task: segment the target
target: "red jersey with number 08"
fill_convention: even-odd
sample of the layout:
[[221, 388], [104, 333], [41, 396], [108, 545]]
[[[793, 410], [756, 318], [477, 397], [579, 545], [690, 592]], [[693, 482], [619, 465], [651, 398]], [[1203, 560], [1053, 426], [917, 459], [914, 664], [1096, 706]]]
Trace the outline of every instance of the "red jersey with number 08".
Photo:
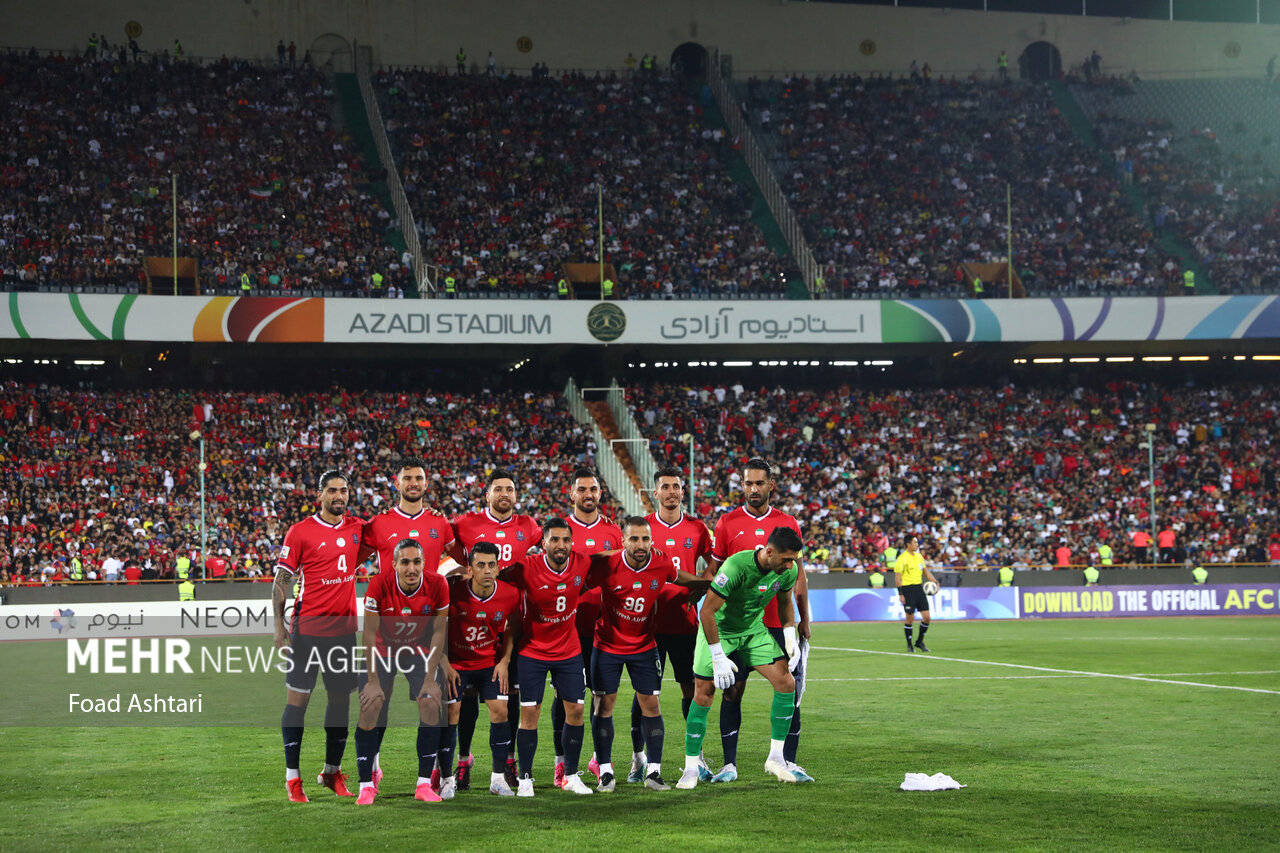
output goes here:
[[[592, 524], [584, 524], [570, 512], [567, 517], [572, 536], [572, 551], [591, 556], [609, 550], [616, 550], [622, 548], [622, 531], [618, 525], [608, 521], [601, 515]], [[576, 619], [576, 627], [582, 647], [593, 645], [595, 626], [601, 612], [600, 589], [589, 589], [580, 597]]]
[[505, 520], [497, 520], [485, 509], [458, 516], [453, 522], [454, 535], [468, 554], [477, 541], [490, 542], [499, 548], [499, 567], [503, 568], [524, 559], [530, 549], [540, 544], [542, 533], [541, 528], [531, 516], [514, 513]]
[[636, 569], [628, 564], [623, 553], [593, 558], [587, 584], [601, 590], [601, 617], [595, 624], [594, 643], [596, 649], [618, 655], [632, 655], [655, 648], [654, 616], [660, 591], [664, 585], [676, 579], [677, 569], [667, 557], [652, 555], [642, 568]]
[[[763, 516], [754, 516], [748, 513], [744, 507], [739, 507], [720, 517], [716, 525], [712, 555], [714, 559], [721, 563], [730, 555], [746, 550], [753, 550], [764, 545], [771, 532], [778, 527], [790, 527], [803, 539], [798, 523], [794, 517], [771, 506]], [[765, 627], [781, 628], [778, 614], [777, 595], [766, 606], [763, 617]]]
[[384, 571], [373, 577], [366, 590], [364, 601], [365, 611], [379, 614], [379, 630], [376, 641], [377, 650], [382, 653], [401, 647], [416, 647], [424, 650], [428, 649], [434, 617], [449, 607], [449, 594], [445, 578], [438, 574], [424, 572], [416, 589], [410, 592], [402, 590], [395, 571]]
[[501, 655], [503, 635], [511, 615], [520, 605], [520, 594], [514, 585], [498, 580], [493, 592], [486, 598], [479, 598], [472, 589], [470, 582], [460, 577], [454, 577], [449, 582], [451, 609], [449, 629], [449, 657], [451, 665], [457, 670], [466, 671], [480, 670], [493, 666]]
[[503, 577], [519, 588], [521, 593], [522, 627], [518, 651], [522, 655], [541, 660], [564, 660], [582, 653], [574, 623], [579, 599], [590, 567], [590, 558], [580, 553], [571, 551], [564, 570], [557, 572], [552, 569], [545, 555], [530, 557], [525, 562], [513, 564], [505, 570]]
[[290, 631], [294, 633], [309, 636], [340, 636], [353, 633], [357, 630], [357, 612], [355, 578], [364, 525], [362, 520], [345, 516], [332, 526], [315, 515], [291, 526], [287, 532], [276, 565], [277, 571], [283, 570], [300, 578], [301, 586], [294, 604]]
[[379, 572], [394, 572], [393, 553], [396, 544], [405, 539], [417, 540], [423, 548], [424, 570], [430, 573], [436, 573], [442, 557], [455, 539], [450, 521], [441, 516], [422, 510], [413, 515], [406, 514], [397, 505], [367, 521], [361, 552], [362, 561], [371, 553], [376, 552]]

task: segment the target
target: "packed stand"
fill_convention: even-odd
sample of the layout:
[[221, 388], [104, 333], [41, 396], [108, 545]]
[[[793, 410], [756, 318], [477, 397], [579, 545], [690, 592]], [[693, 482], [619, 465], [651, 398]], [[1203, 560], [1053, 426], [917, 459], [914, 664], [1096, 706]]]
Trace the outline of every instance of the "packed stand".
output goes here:
[[0, 157], [0, 261], [6, 288], [136, 288], [145, 281], [143, 257], [172, 255], [172, 175], [177, 175], [179, 255], [199, 257], [203, 287], [240, 294], [240, 275], [250, 274], [251, 292], [329, 290], [350, 294], [363, 292], [375, 271], [401, 286], [409, 277], [401, 254], [386, 243], [389, 215], [366, 194], [360, 156], [350, 138], [334, 129], [332, 101], [324, 76], [312, 67], [261, 67], [226, 59], [204, 66], [154, 55], [142, 60], [9, 54], [0, 57], [0, 115], [10, 141]]
[[[1275, 170], [1275, 154], [1268, 150], [1278, 141], [1255, 130], [1250, 136], [1241, 120], [1220, 119], [1224, 124], [1189, 123], [1193, 120], [1177, 111], [1175, 102], [1153, 98], [1151, 90], [1174, 85], [1105, 80], [1072, 86], [1073, 94], [1092, 119], [1098, 143], [1113, 154], [1116, 171], [1122, 181], [1134, 183], [1144, 192], [1149, 215], [1157, 229], [1167, 229], [1191, 249], [1217, 291], [1223, 293], [1273, 293], [1280, 289], [1280, 181]], [[1267, 92], [1258, 81], [1211, 81], [1222, 102], [1234, 103], [1226, 94], [1234, 90]], [[1252, 147], [1238, 139], [1228, 145], [1234, 136], [1252, 140]], [[1280, 92], [1279, 86], [1266, 99], [1272, 102]], [[1218, 115], [1234, 115], [1220, 106]], [[1205, 112], [1194, 115], [1203, 120]]]
[[599, 192], [603, 190], [604, 258], [617, 271], [616, 293], [623, 298], [666, 298], [689, 295], [775, 296], [799, 274], [790, 258], [776, 256], [751, 218], [752, 193], [729, 176], [726, 164], [733, 150], [723, 131], [701, 122], [702, 107], [673, 80], [644, 74], [622, 78], [580, 75], [516, 77], [450, 75], [401, 69], [377, 74], [379, 95], [388, 102], [386, 126], [430, 261], [454, 279], [460, 293], [554, 296], [565, 263], [596, 262], [598, 250]]
[[1114, 548], [1117, 563], [1151, 562], [1147, 551], [1132, 547], [1130, 535], [1150, 529], [1147, 451], [1138, 447], [1144, 423], [1155, 423], [1159, 527], [1169, 527], [1175, 543], [1158, 554], [1160, 562], [1266, 562], [1280, 546], [1280, 498], [1275, 486], [1280, 395], [1272, 387], [1187, 388], [1114, 381], [1098, 387], [980, 387], [881, 391], [744, 388], [741, 383], [693, 387], [659, 384], [627, 389], [631, 409], [659, 464], [686, 465], [689, 436], [695, 439], [696, 512], [707, 522], [743, 503], [739, 485], [745, 460], [757, 455], [772, 461], [778, 472], [774, 505], [800, 519], [810, 557], [820, 549], [825, 559], [810, 568], [865, 569], [878, 565], [886, 543], [900, 548], [907, 532], [919, 534], [922, 549], [932, 564], [960, 568], [1052, 568], [1064, 543], [1070, 551], [1069, 565], [1097, 564], [1100, 544]]
[[[68, 577], [73, 555], [100, 577], [135, 566], [147, 577], [172, 578], [177, 555], [197, 553], [200, 545], [199, 445], [189, 434], [198, 428], [205, 440], [208, 548], [212, 575], [225, 569], [229, 577], [270, 580], [280, 544], [290, 525], [313, 512], [319, 472], [336, 467], [352, 476], [351, 513], [368, 517], [395, 503], [394, 480], [399, 459], [410, 455], [426, 459], [430, 481], [426, 503], [450, 517], [482, 507], [486, 473], [496, 468], [508, 468], [517, 478], [519, 509], [540, 519], [569, 510], [569, 475], [577, 465], [592, 463], [596, 449], [589, 433], [575, 423], [560, 395], [547, 393], [367, 393], [339, 390], [317, 393], [87, 391], [70, 387], [34, 387], [8, 382], [0, 390], [0, 584]], [[601, 502], [606, 511], [617, 515], [617, 503]]]
[[802, 223], [831, 295], [859, 297], [967, 296], [974, 291], [959, 264], [1003, 262], [1007, 253], [1007, 186], [1012, 187], [1014, 264], [1029, 296], [1164, 294], [1169, 284], [1164, 252], [1121, 193], [1112, 169], [1074, 135], [1046, 86], [935, 79], [917, 74], [915, 78], [868, 77], [753, 79], [742, 87], [743, 108], [770, 155], [770, 162]]

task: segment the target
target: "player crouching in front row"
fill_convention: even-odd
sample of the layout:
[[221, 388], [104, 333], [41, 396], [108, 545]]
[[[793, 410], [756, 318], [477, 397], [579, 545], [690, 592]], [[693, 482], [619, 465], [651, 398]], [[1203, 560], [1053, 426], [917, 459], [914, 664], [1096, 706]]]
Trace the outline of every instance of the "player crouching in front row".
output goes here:
[[441, 729], [445, 724], [443, 689], [448, 630], [449, 591], [445, 579], [435, 572], [425, 572], [423, 549], [415, 539], [400, 540], [393, 552], [394, 572], [381, 572], [371, 581], [365, 595], [363, 637], [368, 670], [359, 675], [360, 713], [356, 734], [357, 763], [361, 784], [356, 804], [371, 805], [378, 792], [373, 765], [379, 750], [379, 727], [386, 727], [386, 705], [391, 695], [396, 674], [404, 674], [419, 708], [417, 747], [419, 770], [414, 799], [433, 803], [452, 797], [451, 787], [437, 794], [429, 782], [435, 764]]
[[[762, 548], [734, 553], [719, 567], [700, 610], [700, 629], [694, 658], [695, 694], [686, 722], [686, 766], [676, 788], [691, 789], [698, 784], [700, 759], [709, 711], [716, 688], [724, 690], [734, 685], [739, 664], [753, 668], [768, 680], [775, 691], [770, 714], [771, 732], [770, 750], [764, 765], [765, 772], [786, 783], [798, 781], [786, 766], [783, 751], [794, 711], [795, 681], [790, 672], [800, 655], [792, 596], [779, 594], [792, 590], [798, 575], [797, 560], [803, 543], [799, 535], [788, 527], [775, 528]], [[763, 623], [763, 608], [777, 595], [786, 648], [784, 654]]]

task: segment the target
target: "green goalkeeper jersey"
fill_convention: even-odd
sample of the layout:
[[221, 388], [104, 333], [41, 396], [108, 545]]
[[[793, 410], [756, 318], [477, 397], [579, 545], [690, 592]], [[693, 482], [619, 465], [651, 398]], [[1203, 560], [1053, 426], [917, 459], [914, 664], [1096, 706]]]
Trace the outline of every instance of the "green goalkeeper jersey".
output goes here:
[[720, 567], [711, 583], [710, 589], [725, 599], [725, 603], [716, 613], [717, 628], [721, 636], [735, 636], [765, 630], [762, 615], [767, 604], [778, 594], [790, 591], [795, 585], [799, 571], [796, 565], [780, 574], [762, 569], [756, 562], [756, 550], [746, 550], [729, 556]]

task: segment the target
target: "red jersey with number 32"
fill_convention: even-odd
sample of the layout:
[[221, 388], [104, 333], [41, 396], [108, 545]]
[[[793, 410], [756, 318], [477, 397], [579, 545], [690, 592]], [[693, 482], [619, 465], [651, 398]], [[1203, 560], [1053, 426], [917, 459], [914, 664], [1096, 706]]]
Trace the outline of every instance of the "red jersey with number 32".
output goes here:
[[403, 591], [395, 571], [383, 571], [372, 578], [365, 592], [364, 605], [366, 611], [379, 614], [379, 630], [376, 641], [377, 650], [383, 653], [402, 647], [416, 647], [424, 650], [428, 649], [433, 620], [437, 614], [449, 608], [450, 602], [446, 579], [441, 575], [424, 571], [416, 589], [410, 592]]
[[[570, 512], [566, 519], [569, 523], [572, 536], [572, 550], [590, 557], [607, 550], [614, 550], [622, 548], [622, 532], [619, 526], [600, 516], [592, 524], [584, 524]], [[600, 589], [592, 589], [584, 592], [579, 601], [576, 626], [582, 645], [590, 646], [593, 642], [595, 627], [601, 612]]]
[[626, 561], [624, 552], [593, 558], [587, 584], [601, 591], [601, 617], [595, 624], [594, 643], [596, 649], [618, 655], [637, 654], [656, 647], [654, 619], [660, 591], [664, 585], [676, 579], [677, 570], [668, 557], [652, 555], [642, 568], [635, 569]]
[[505, 520], [498, 521], [485, 509], [464, 514], [453, 520], [454, 535], [468, 554], [477, 541], [490, 542], [499, 548], [499, 567], [504, 568], [516, 562], [523, 560], [530, 549], [540, 544], [542, 533], [541, 528], [531, 516], [514, 513]]
[[[722, 516], [716, 524], [712, 557], [722, 564], [730, 555], [746, 550], [753, 550], [764, 545], [771, 532], [778, 527], [789, 527], [803, 538], [798, 523], [794, 517], [771, 506], [763, 516], [754, 516], [748, 513], [744, 507], [739, 507]], [[765, 627], [781, 628], [778, 612], [777, 595], [766, 606], [763, 616]]]
[[507, 568], [502, 576], [519, 588], [521, 593], [522, 625], [519, 654], [541, 660], [565, 660], [581, 653], [574, 618], [590, 565], [590, 558], [572, 550], [563, 571], [557, 572], [551, 568], [545, 555], [537, 555]]
[[365, 557], [376, 551], [379, 572], [394, 572], [393, 555], [395, 546], [404, 539], [414, 539], [422, 545], [424, 560], [424, 571], [433, 574], [437, 572], [441, 559], [454, 539], [452, 526], [446, 518], [423, 510], [413, 515], [406, 514], [397, 505], [367, 521], [361, 556]]
[[336, 524], [330, 525], [315, 515], [291, 526], [287, 533], [277, 561], [277, 571], [283, 570], [301, 578], [301, 587], [294, 604], [290, 632], [308, 636], [340, 636], [356, 632], [357, 626], [357, 612], [355, 578], [364, 525], [362, 520], [345, 516]]
[[[656, 512], [648, 516], [654, 546], [670, 558], [675, 567], [696, 575], [698, 558], [710, 558], [712, 547], [711, 535], [704, 523], [685, 514], [673, 526], [663, 522]], [[688, 590], [682, 587], [670, 587], [663, 591], [658, 602], [654, 633], [685, 635], [698, 633], [697, 609], [690, 604]]]
[[498, 580], [494, 591], [486, 598], [481, 598], [475, 594], [468, 580], [455, 576], [449, 583], [451, 609], [449, 629], [449, 657], [451, 665], [458, 671], [473, 671], [492, 667], [501, 655], [503, 635], [509, 620], [520, 604], [520, 592], [511, 584]]

